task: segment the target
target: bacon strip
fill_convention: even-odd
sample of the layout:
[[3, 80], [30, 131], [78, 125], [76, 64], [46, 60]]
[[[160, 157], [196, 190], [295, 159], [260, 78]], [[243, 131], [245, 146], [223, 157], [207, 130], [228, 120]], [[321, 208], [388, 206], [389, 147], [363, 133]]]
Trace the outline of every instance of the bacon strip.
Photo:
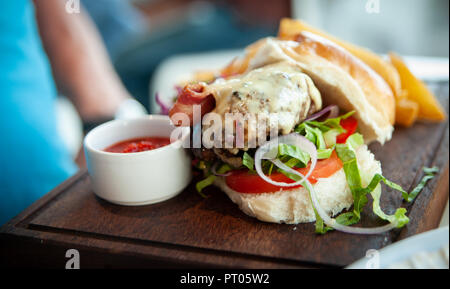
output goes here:
[[[184, 87], [179, 94], [176, 102], [170, 111], [168, 115], [172, 118], [173, 115], [177, 113], [184, 113], [189, 117], [190, 121], [190, 125], [193, 126], [193, 105], [200, 105], [201, 109], [201, 117], [205, 114], [213, 110], [215, 106], [215, 100], [212, 94], [206, 90], [206, 84], [202, 83], [198, 83], [196, 84], [189, 84]], [[179, 126], [183, 124], [178, 123], [174, 120], [175, 125]]]

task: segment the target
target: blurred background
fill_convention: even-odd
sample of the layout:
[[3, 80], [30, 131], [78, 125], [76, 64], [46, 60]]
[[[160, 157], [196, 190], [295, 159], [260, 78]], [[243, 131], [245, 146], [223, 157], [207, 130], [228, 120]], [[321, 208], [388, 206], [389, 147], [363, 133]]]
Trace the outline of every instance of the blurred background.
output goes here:
[[[287, 17], [300, 18], [319, 28], [348, 41], [367, 47], [379, 53], [394, 51], [404, 55], [439, 56], [448, 58], [449, 48], [449, 0], [401, 0], [393, 1], [381, 0], [377, 1], [365, 0], [291, 0], [266, 1], [254, 0], [220, 0], [216, 1], [192, 0], [83, 0], [83, 3], [92, 15], [104, 39], [117, 70], [129, 91], [149, 109], [149, 81], [159, 64], [171, 56], [186, 53], [242, 48], [261, 37], [276, 34], [280, 18]], [[130, 8], [107, 12], [105, 8], [119, 6], [119, 2], [128, 2]], [[134, 16], [130, 18], [128, 14], [126, 10], [134, 10]]]
[[[129, 91], [150, 109], [149, 92], [149, 81], [159, 64], [171, 56], [186, 53], [242, 48], [259, 38], [277, 33], [279, 18], [286, 17], [300, 18], [338, 37], [369, 48], [380, 53], [395, 51], [403, 55], [437, 56], [448, 57], [449, 51], [449, 0], [398, 0], [394, 1], [382, 0], [284, 0], [272, 1], [250, 0], [219, 0], [213, 1], [193, 0], [81, 0], [93, 17], [104, 39], [117, 70]], [[120, 6], [119, 3], [129, 2], [129, 9], [119, 9], [108, 16], [105, 7]], [[126, 10], [133, 10], [134, 17], [127, 16]]]

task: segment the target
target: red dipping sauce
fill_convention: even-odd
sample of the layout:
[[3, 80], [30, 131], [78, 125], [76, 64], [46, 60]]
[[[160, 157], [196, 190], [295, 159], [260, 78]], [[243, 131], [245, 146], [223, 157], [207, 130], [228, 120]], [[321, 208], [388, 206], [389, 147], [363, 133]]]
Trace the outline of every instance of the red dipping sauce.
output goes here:
[[103, 150], [106, 152], [117, 153], [133, 153], [147, 151], [159, 148], [170, 144], [170, 138], [154, 137], [143, 137], [141, 138], [136, 138], [122, 141], [112, 145]]

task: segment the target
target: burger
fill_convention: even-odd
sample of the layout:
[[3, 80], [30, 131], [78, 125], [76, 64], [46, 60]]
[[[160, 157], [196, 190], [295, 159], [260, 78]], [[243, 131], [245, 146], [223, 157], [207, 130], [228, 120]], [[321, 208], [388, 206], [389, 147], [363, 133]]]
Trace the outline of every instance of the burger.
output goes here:
[[[380, 163], [368, 149], [367, 144], [375, 141], [383, 144], [392, 137], [395, 114], [394, 94], [384, 79], [359, 59], [337, 44], [313, 33], [302, 32], [293, 40], [283, 40], [271, 37], [262, 39], [248, 47], [244, 56], [234, 60], [211, 79], [189, 83], [180, 90], [176, 101], [169, 114], [175, 125], [191, 126], [195, 135], [201, 135], [201, 145], [191, 149], [195, 158], [196, 167], [202, 170], [205, 177], [196, 184], [199, 192], [211, 185], [219, 187], [246, 214], [266, 222], [294, 224], [316, 221], [316, 232], [323, 233], [335, 229], [351, 233], [369, 234], [382, 232], [405, 225], [408, 221], [405, 208], [399, 208], [391, 215], [384, 213], [380, 206], [381, 182], [402, 193], [405, 198], [409, 195], [401, 187], [383, 177]], [[351, 225], [358, 223], [370, 195], [373, 200], [373, 212], [388, 224], [373, 228], [363, 228]], [[231, 122], [233, 129], [226, 131]], [[228, 119], [237, 115], [241, 117]]]

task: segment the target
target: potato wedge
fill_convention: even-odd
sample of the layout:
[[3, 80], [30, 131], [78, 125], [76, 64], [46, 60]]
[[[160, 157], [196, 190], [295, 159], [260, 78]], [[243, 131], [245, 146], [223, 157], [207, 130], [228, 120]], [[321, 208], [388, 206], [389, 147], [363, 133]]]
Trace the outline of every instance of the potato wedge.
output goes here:
[[395, 123], [396, 125], [400, 125], [408, 127], [412, 125], [416, 120], [418, 116], [419, 109], [419, 105], [415, 102], [408, 99], [402, 99], [397, 102], [396, 103], [396, 116]]
[[310, 26], [302, 21], [287, 18], [281, 19], [278, 35], [279, 39], [290, 40], [295, 40], [298, 34], [302, 31], [306, 31], [317, 34], [338, 44], [347, 50], [365, 63], [375, 71], [388, 83], [397, 99], [401, 97], [401, 85], [400, 78], [395, 68], [387, 61], [372, 51], [368, 50], [338, 39], [320, 30]]
[[425, 84], [425, 83], [420, 80], [413, 75], [407, 66], [399, 56], [394, 53], [390, 53], [389, 56], [391, 62], [397, 70], [400, 76], [402, 87], [407, 92], [405, 97], [409, 100], [416, 102], [419, 106], [418, 117], [420, 119], [432, 121], [441, 121], [445, 119], [446, 115], [445, 111], [439, 102]]
[[204, 82], [208, 83], [215, 80], [217, 76], [218, 72], [214, 71], [196, 71], [194, 74], [193, 80], [196, 82]]

